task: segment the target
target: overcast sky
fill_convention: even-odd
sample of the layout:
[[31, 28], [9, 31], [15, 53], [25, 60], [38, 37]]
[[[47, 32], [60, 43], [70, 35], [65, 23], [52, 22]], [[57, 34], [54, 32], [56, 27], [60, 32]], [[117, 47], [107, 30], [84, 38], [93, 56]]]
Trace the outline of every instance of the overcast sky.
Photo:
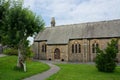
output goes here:
[[56, 25], [62, 25], [71, 24], [82, 23], [89, 22], [100, 21], [107, 20], [120, 19], [120, 0], [25, 0], [24, 2], [24, 6], [27, 7], [28, 7], [35, 13], [37, 14], [35, 15], [41, 15], [45, 22], [46, 26], [46, 27], [50, 26], [51, 17], [55, 17], [56, 21]]
[[120, 19], [120, 0], [25, 0], [24, 5], [25, 3], [25, 7], [29, 7], [35, 14], [36, 12], [36, 15], [41, 15], [44, 20], [46, 24], [46, 26], [50, 26], [51, 17], [55, 17], [56, 21], [56, 25], [60, 25], [71, 24], [87, 22], [100, 21], [105, 20]]

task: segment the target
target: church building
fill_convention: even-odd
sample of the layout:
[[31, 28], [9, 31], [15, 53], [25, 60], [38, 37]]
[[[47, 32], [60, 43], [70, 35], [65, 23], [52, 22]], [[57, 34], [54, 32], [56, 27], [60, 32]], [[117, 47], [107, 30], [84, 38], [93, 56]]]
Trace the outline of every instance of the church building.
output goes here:
[[[51, 27], [47, 27], [41, 32], [39, 32], [39, 33], [34, 40], [33, 49], [35, 53], [35, 58], [43, 60], [53, 60], [66, 61], [83, 62], [93, 62], [95, 59], [97, 53], [96, 52], [96, 47], [98, 47], [101, 49], [105, 49], [107, 45], [107, 43], [111, 41], [111, 39], [115, 39], [120, 38], [120, 19], [114, 20], [105, 21], [95, 22], [91, 22], [76, 24], [64, 25], [56, 26], [55, 24], [55, 20], [56, 19], [52, 18], [51, 25]], [[119, 53], [117, 54], [117, 58], [120, 63], [120, 41], [119, 39], [117, 46], [118, 44]]]

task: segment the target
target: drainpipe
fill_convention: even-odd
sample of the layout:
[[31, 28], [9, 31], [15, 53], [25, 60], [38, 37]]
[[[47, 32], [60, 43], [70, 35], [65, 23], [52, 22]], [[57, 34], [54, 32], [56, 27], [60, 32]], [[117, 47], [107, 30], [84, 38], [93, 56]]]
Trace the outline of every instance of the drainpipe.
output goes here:
[[89, 42], [89, 61], [91, 61], [91, 54], [90, 43], [90, 39], [88, 40]]
[[40, 46], [39, 45], [39, 41], [38, 44], [38, 51], [37, 55], [38, 57], [36, 58], [40, 59], [39, 56], [39, 50]]

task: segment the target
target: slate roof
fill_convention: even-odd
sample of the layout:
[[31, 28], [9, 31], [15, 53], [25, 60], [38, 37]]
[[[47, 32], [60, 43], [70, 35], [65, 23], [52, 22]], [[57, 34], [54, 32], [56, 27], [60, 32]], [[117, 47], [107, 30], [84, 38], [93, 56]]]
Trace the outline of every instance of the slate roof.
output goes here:
[[47, 44], [67, 44], [70, 39], [77, 39], [92, 38], [106, 38], [110, 37], [108, 38], [120, 37], [120, 19], [116, 19], [118, 20], [103, 21], [97, 22], [91, 22], [78, 24], [64, 25], [53, 27], [49, 27], [44, 30], [38, 34], [34, 41], [45, 41], [43, 40], [47, 41]]

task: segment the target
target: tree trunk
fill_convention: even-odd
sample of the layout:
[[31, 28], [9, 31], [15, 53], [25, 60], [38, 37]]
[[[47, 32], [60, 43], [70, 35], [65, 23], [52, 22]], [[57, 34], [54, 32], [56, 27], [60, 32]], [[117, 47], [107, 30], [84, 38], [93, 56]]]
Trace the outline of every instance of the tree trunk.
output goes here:
[[17, 67], [18, 67], [25, 70], [23, 71], [26, 72], [26, 66], [25, 59], [23, 55], [22, 53], [21, 55], [21, 51], [19, 47], [18, 50], [18, 54]]

